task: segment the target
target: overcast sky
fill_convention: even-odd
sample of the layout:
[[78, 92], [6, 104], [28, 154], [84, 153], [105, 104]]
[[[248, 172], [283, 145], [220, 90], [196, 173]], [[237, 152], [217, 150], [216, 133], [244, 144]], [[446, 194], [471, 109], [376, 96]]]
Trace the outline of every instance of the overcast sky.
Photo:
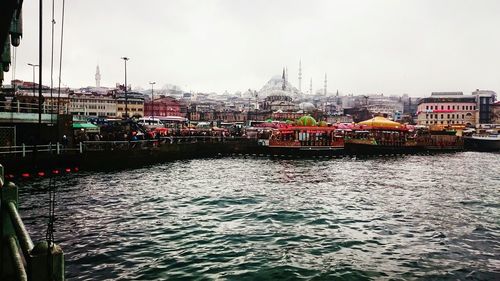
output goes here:
[[[303, 75], [302, 90], [307, 90], [312, 77], [314, 90], [323, 88], [324, 73], [328, 73], [328, 91], [335, 92], [361, 94], [373, 93], [396, 94], [407, 93], [412, 96], [427, 96], [433, 91], [463, 91], [467, 93], [477, 88], [500, 91], [500, 1], [496, 0], [406, 0], [326, 1], [260, 0], [199, 0], [191, 1], [143, 0], [67, 0], [66, 5], [62, 83], [71, 87], [95, 85], [94, 77], [96, 65], [100, 66], [103, 86], [113, 86], [118, 82], [123, 83], [124, 70], [122, 56], [131, 57], [128, 66], [128, 81], [131, 86], [149, 88], [148, 81], [156, 81], [158, 88], [168, 83], [178, 85], [187, 91], [212, 92], [258, 90], [274, 75], [280, 75], [283, 67], [288, 66], [290, 82], [298, 88], [298, 63], [301, 58]], [[32, 72], [27, 63], [38, 63], [38, 1], [24, 1], [24, 36], [17, 53], [16, 78], [32, 81]], [[44, 84], [50, 84], [50, 41], [51, 1], [44, 0]], [[56, 59], [58, 55], [61, 23], [61, 0], [56, 0]], [[54, 84], [57, 80], [57, 70], [54, 75]]]

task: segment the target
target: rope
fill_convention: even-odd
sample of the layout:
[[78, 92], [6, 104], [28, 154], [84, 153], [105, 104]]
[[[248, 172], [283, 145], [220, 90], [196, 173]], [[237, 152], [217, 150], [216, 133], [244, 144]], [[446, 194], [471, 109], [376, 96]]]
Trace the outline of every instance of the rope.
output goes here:
[[[51, 29], [51, 57], [50, 76], [50, 97], [51, 103], [53, 100], [53, 78], [54, 58], [54, 28], [56, 21], [55, 23], [54, 14], [54, 5], [55, 0], [52, 0], [52, 19], [51, 24], [52, 22]], [[53, 107], [51, 107], [51, 124], [53, 124]]]
[[[46, 240], [48, 247], [48, 264], [47, 262], [48, 270], [48, 280], [54, 280], [53, 275], [53, 260], [52, 251], [55, 245], [54, 240], [54, 224], [56, 220], [55, 215], [56, 193], [55, 178], [51, 174], [49, 181], [48, 194], [49, 192], [49, 201], [48, 220], [46, 234]], [[51, 40], [51, 78], [50, 93], [51, 101], [53, 101], [53, 86], [54, 58], [54, 41], [55, 15], [55, 0], [52, 0], [52, 17]], [[59, 64], [58, 90], [57, 103], [57, 110], [56, 114], [59, 115], [60, 109], [60, 94], [61, 80], [62, 58], [63, 45], [64, 19], [64, 7], [65, 1], [63, 0], [62, 11], [61, 36], [61, 42]], [[58, 141], [60, 139], [59, 132], [59, 126], [58, 127], [56, 135]], [[53, 117], [54, 113], [52, 108], [51, 123], [53, 123]], [[59, 125], [59, 117], [56, 121], [58, 125]]]
[[60, 49], [59, 68], [58, 87], [57, 109], [58, 114], [60, 111], [60, 104], [61, 84], [61, 78], [62, 68], [63, 48], [64, 28], [65, 7], [65, 0], [63, 0], [62, 3], [62, 11], [61, 28], [61, 32]]
[[56, 197], [55, 179], [51, 176], [50, 176], [48, 189], [49, 193], [49, 208], [48, 221], [46, 233], [46, 241], [48, 246], [47, 251], [47, 256], [48, 264], [47, 262], [48, 269], [47, 274], [48, 272], [48, 280], [53, 280], [53, 260], [52, 251], [55, 245], [54, 240], [54, 222], [56, 221], [55, 214], [55, 201], [56, 203], [55, 195]]

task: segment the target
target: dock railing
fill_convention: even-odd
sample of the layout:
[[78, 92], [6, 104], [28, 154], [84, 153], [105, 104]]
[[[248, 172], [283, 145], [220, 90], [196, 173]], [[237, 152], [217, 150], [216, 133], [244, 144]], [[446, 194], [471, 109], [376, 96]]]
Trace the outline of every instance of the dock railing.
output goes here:
[[145, 150], [157, 148], [163, 145], [176, 144], [210, 143], [224, 143], [245, 140], [249, 138], [241, 137], [206, 136], [164, 136], [164, 137], [146, 140], [116, 141], [83, 141], [81, 151], [98, 151], [121, 150]]
[[81, 144], [78, 144], [77, 147], [70, 147], [64, 146], [59, 142], [55, 144], [51, 143], [44, 145], [27, 145], [23, 144], [19, 146], [0, 146], [0, 156], [8, 154], [10, 155], [15, 154], [13, 155], [25, 157], [28, 155], [39, 152], [44, 153], [56, 154], [58, 155], [66, 152], [73, 151], [81, 151]]
[[24, 144], [17, 146], [0, 146], [0, 157], [8, 155], [18, 157], [27, 157], [35, 153], [46, 153], [59, 155], [70, 152], [83, 154], [86, 151], [98, 151], [121, 150], [138, 150], [142, 149], [146, 150], [150, 149], [154, 149], [162, 145], [177, 144], [210, 143], [225, 143], [244, 140], [249, 140], [249, 138], [243, 137], [204, 136], [162, 136], [164, 137], [144, 140], [107, 141], [85, 141], [76, 143], [73, 147], [65, 146], [58, 142], [41, 145], [28, 145]]
[[54, 244], [50, 245], [45, 241], [39, 242], [35, 245], [26, 229], [18, 211], [18, 188], [13, 182], [4, 182], [3, 171], [3, 166], [0, 165], [0, 217], [1, 227], [0, 232], [1, 236], [0, 247], [0, 280], [43, 281], [64, 281], [64, 255], [60, 247]]

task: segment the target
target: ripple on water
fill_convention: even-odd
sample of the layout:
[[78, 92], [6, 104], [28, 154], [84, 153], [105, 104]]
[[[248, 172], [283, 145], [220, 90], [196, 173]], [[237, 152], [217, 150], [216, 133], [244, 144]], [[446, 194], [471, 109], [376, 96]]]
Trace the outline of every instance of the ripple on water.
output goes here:
[[[68, 280], [114, 280], [119, 279], [164, 280], [214, 279], [231, 280], [403, 280], [414, 279], [457, 280], [499, 280], [500, 218], [500, 177], [496, 168], [500, 166], [499, 154], [465, 152], [431, 156], [412, 156], [371, 159], [285, 160], [229, 158], [181, 161], [131, 170], [103, 173], [68, 175], [58, 179], [56, 238], [65, 251]], [[43, 239], [47, 181], [20, 184], [21, 212], [35, 240]]]

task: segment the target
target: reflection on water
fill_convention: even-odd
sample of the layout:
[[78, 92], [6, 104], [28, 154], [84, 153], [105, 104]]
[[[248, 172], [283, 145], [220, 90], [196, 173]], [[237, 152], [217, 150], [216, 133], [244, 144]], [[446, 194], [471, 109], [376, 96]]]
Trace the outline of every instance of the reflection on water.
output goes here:
[[[297, 280], [330, 280], [335, 278], [349, 280], [392, 279], [467, 279], [488, 280], [499, 279], [500, 219], [500, 154], [466, 152], [433, 156], [410, 156], [397, 158], [310, 160], [277, 160], [257, 158], [232, 158], [180, 161], [138, 169], [111, 173], [77, 174], [58, 179], [56, 239], [66, 252], [67, 274], [70, 280], [104, 280], [127, 279], [156, 280], [168, 279]], [[31, 233], [40, 240], [45, 229], [45, 190], [49, 181], [21, 185], [22, 214]]]

